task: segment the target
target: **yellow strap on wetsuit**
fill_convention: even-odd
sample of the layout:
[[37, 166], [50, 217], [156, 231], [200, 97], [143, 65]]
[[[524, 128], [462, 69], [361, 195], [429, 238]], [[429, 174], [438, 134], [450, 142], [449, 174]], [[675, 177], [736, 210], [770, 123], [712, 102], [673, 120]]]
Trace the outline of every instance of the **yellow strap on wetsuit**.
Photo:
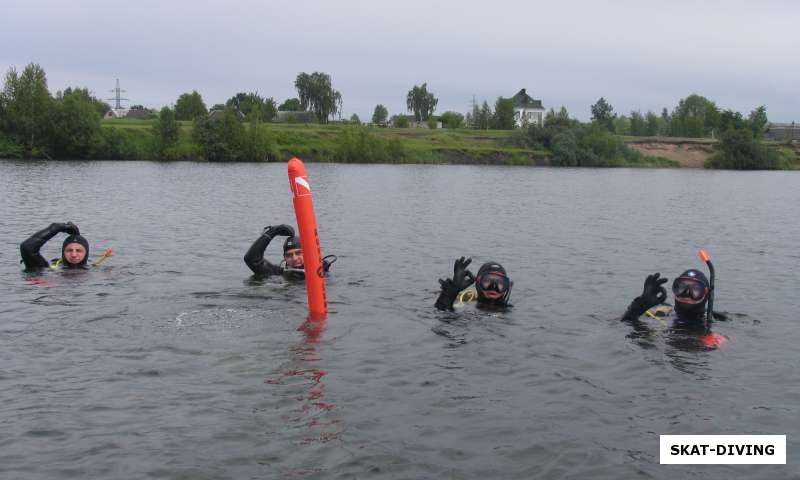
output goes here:
[[667, 322], [662, 318], [652, 313], [649, 309], [645, 311], [645, 314], [654, 319], [656, 319], [665, 327], [667, 326]]
[[477, 299], [477, 293], [473, 288], [469, 288], [462, 291], [459, 295], [459, 304], [463, 304], [466, 302], [472, 301]]

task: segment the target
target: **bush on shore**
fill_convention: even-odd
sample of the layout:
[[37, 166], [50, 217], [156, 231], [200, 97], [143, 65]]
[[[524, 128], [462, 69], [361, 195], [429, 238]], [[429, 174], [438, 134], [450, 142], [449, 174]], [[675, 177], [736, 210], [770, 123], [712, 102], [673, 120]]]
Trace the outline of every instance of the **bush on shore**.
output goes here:
[[768, 170], [791, 169], [790, 161], [776, 149], [768, 147], [759, 142], [750, 129], [741, 128], [728, 130], [722, 134], [717, 148], [718, 152], [706, 161], [706, 168], [747, 170]]

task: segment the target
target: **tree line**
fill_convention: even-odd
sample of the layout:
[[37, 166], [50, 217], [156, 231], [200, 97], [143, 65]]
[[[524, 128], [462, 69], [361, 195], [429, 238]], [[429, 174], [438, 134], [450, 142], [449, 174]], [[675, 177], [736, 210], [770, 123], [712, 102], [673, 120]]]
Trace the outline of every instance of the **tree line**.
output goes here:
[[728, 109], [721, 109], [712, 101], [698, 94], [693, 94], [681, 99], [671, 113], [666, 107], [659, 115], [649, 110], [644, 116], [640, 111], [631, 111], [629, 116], [617, 115], [606, 99], [602, 97], [591, 106], [592, 122], [611, 132], [621, 135], [642, 136], [657, 136], [687, 138], [717, 138], [719, 142], [716, 152], [709, 160], [707, 166], [714, 168], [743, 169], [784, 169], [791, 168], [791, 161], [777, 149], [765, 145], [761, 142], [769, 123], [766, 106], [762, 105], [755, 108], [746, 117], [739, 112]]
[[[0, 158], [156, 158], [173, 159], [202, 157], [211, 160], [269, 160], [277, 157], [276, 145], [262, 123], [273, 121], [278, 111], [311, 112], [318, 123], [326, 123], [342, 111], [342, 94], [334, 89], [329, 75], [319, 72], [298, 74], [294, 84], [298, 95], [278, 105], [274, 99], [255, 92], [241, 92], [209, 109], [197, 90], [179, 95], [174, 108], [164, 107], [153, 119], [151, 132], [135, 132], [114, 128], [101, 128], [100, 119], [110, 108], [108, 104], [96, 98], [85, 88], [68, 88], [51, 96], [44, 71], [39, 65], [29, 64], [20, 73], [13, 67], [7, 72], [0, 96]], [[621, 146], [622, 139], [612, 140], [607, 134], [646, 136], [701, 137], [713, 135], [720, 139], [721, 147], [711, 164], [724, 168], [780, 168], [787, 165], [784, 159], [759, 143], [768, 122], [765, 106], [759, 106], [746, 117], [738, 112], [719, 109], [715, 103], [700, 95], [693, 94], [680, 100], [671, 113], [665, 107], [661, 113], [632, 111], [629, 115], [617, 115], [609, 102], [602, 97], [590, 107], [591, 122], [585, 125], [570, 117], [565, 108], [547, 111], [542, 126], [533, 125], [519, 130], [513, 137], [518, 145], [551, 150], [558, 165], [601, 165], [636, 160], [635, 155]], [[516, 129], [514, 106], [512, 98], [498, 97], [492, 108], [486, 100], [465, 114], [449, 110], [435, 117], [438, 98], [423, 84], [411, 87], [406, 96], [406, 107], [411, 116], [396, 115], [390, 119], [393, 127], [408, 127], [410, 118], [434, 128], [439, 121], [444, 128]], [[380, 103], [374, 110], [371, 123], [385, 126], [389, 120], [389, 110]], [[192, 121], [191, 137], [181, 139], [178, 121]], [[349, 145], [366, 145], [364, 137], [356, 135], [345, 139]], [[380, 147], [385, 151], [399, 152], [395, 144]], [[353, 114], [349, 123], [361, 124], [359, 117]]]
[[631, 111], [629, 116], [617, 114], [607, 100], [602, 97], [590, 107], [592, 121], [603, 124], [609, 131], [622, 135], [643, 136], [661, 136], [695, 138], [717, 137], [729, 129], [749, 129], [758, 139], [763, 135], [769, 123], [765, 106], [758, 106], [745, 117], [739, 112], [728, 109], [722, 110], [712, 101], [698, 94], [693, 94], [681, 99], [671, 113], [665, 106], [659, 114], [649, 111], [643, 114], [638, 110]]

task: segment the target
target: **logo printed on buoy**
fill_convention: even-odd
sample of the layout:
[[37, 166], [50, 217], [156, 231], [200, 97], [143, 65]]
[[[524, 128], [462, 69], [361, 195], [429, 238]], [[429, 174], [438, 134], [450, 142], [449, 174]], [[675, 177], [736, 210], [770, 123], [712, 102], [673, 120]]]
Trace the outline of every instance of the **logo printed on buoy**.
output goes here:
[[305, 191], [303, 191], [298, 188], [296, 194], [298, 196], [307, 195], [311, 195], [310, 186], [306, 179], [302, 177], [295, 177], [295, 182], [296, 184], [305, 188]]

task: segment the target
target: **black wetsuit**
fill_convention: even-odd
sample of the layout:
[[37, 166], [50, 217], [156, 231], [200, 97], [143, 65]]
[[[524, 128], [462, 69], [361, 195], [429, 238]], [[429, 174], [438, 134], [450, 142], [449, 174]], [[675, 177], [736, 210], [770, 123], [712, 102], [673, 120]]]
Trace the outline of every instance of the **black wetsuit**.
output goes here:
[[285, 269], [280, 266], [272, 264], [264, 258], [265, 251], [274, 236], [267, 234], [262, 234], [252, 245], [244, 256], [244, 261], [255, 275], [265, 277], [273, 275], [282, 275]]
[[[303, 278], [302, 267], [290, 269], [285, 268], [280, 265], [273, 264], [264, 258], [264, 254], [269, 244], [276, 235], [268, 233], [264, 233], [254, 242], [244, 256], [244, 261], [255, 275], [261, 277], [266, 277], [274, 275], [282, 275], [292, 279], [299, 279]], [[336, 256], [330, 255], [322, 259], [323, 268], [326, 276]], [[327, 260], [333, 256], [333, 260]]]
[[[453, 306], [461, 291], [450, 279], [445, 279], [441, 286], [441, 291], [435, 303], [435, 307], [439, 310], [446, 311], [455, 311]], [[481, 295], [477, 295], [476, 304], [477, 308], [488, 310], [503, 310], [514, 306], [508, 303], [506, 298], [496, 299], [490, 299], [486, 298]]]
[[[76, 226], [71, 224], [59, 223], [52, 223], [51, 225], [37, 232], [20, 244], [20, 251], [25, 270], [29, 271], [41, 269], [49, 267], [50, 263], [39, 253], [42, 246], [59, 233], [79, 234]], [[86, 262], [86, 258], [80, 265], [74, 267], [83, 267]], [[72, 267], [67, 262], [63, 262], [65, 267]]]
[[[492, 310], [502, 310], [512, 307], [509, 301], [512, 284], [504, 268], [497, 262], [485, 262], [478, 271], [477, 279], [467, 268], [473, 259], [462, 258], [455, 260], [453, 278], [440, 279], [441, 291], [435, 303], [435, 307], [439, 310], [454, 310], [453, 306], [461, 291], [474, 283], [476, 291], [477, 308]], [[501, 298], [493, 299], [487, 298], [483, 293], [480, 280], [483, 275], [493, 275], [501, 277], [505, 280], [505, 289], [499, 289], [496, 283], [489, 282], [485, 288], [491, 288], [495, 291], [506, 292]]]

